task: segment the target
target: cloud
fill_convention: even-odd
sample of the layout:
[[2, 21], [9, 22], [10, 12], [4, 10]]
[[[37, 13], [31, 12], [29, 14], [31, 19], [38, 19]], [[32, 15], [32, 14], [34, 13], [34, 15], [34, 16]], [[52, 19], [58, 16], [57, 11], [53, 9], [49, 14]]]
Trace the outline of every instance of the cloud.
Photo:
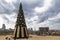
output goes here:
[[38, 2], [45, 1], [43, 0], [37, 0], [39, 1], [35, 0], [21, 0], [22, 2], [28, 4], [29, 5], [36, 4]]
[[9, 3], [16, 2], [16, 0], [4, 0]]
[[11, 3], [7, 3], [6, 1], [2, 1], [0, 4], [1, 10], [0, 8], [0, 13], [2, 13], [5, 14], [3, 13], [10, 14], [15, 10], [15, 6]]
[[0, 22], [1, 20], [0, 25], [0, 29], [1, 27], [4, 22], [4, 20], [1, 16], [0, 14]]
[[[51, 28], [52, 30], [52, 28], [54, 29], [58, 28], [56, 29], [59, 29], [60, 24], [59, 26], [60, 22], [59, 19], [60, 21], [59, 15], [60, 17], [60, 4], [59, 6], [60, 2], [59, 0], [58, 1], [56, 0], [22, 0], [23, 7], [25, 19], [26, 19], [26, 23], [28, 28], [31, 27], [35, 29], [38, 29], [40, 27], [46, 27], [47, 26]], [[13, 27], [14, 28], [15, 23], [18, 11], [19, 6], [20, 4], [20, 0], [16, 1], [18, 0], [10, 0], [8, 1], [4, 0], [0, 0], [0, 9], [1, 7], [0, 12], [0, 18], [2, 21], [3, 19], [2, 24], [5, 23], [8, 29], [9, 28], [11, 27], [12, 28]], [[13, 24], [13, 25], [12, 26], [12, 24]], [[53, 25], [52, 26], [52, 24], [53, 24]], [[9, 27], [8, 28], [8, 26], [9, 26]], [[59, 27], [56, 27], [57, 26]]]
[[[7, 28], [6, 26], [7, 30], [9, 28], [14, 28], [14, 27], [16, 20], [16, 15], [17, 17], [16, 13], [13, 13], [9, 15], [7, 14], [0, 14], [0, 22], [1, 20], [0, 24], [1, 24], [0, 27], [1, 29], [2, 25], [1, 27], [2, 24], [6, 24]], [[12, 26], [12, 24], [13, 24], [13, 25]]]
[[39, 12], [39, 13], [47, 11], [52, 5], [52, 0], [44, 0], [44, 3], [42, 7], [37, 7], [33, 10], [35, 10], [35, 12]]

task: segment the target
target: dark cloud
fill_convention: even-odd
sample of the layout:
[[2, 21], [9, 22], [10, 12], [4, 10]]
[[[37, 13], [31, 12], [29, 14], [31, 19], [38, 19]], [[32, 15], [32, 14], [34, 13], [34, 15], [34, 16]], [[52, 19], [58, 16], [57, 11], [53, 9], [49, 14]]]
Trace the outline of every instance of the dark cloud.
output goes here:
[[40, 14], [38, 14], [39, 18], [39, 19], [38, 23], [45, 22], [43, 21], [48, 20], [48, 18], [50, 18], [54, 17], [58, 15], [60, 11], [60, 4], [59, 6], [60, 1], [54, 1], [54, 5], [52, 5], [52, 7], [48, 9], [48, 10]]
[[[2, 14], [12, 14], [12, 12], [17, 12], [17, 9], [13, 9], [12, 7], [14, 6], [13, 4], [11, 5], [11, 4], [7, 3], [6, 1], [3, 1], [0, 4], [1, 9], [0, 9], [0, 13], [2, 13]], [[12, 5], [13, 5], [13, 6]], [[11, 9], [10, 8], [11, 8]]]
[[[27, 4], [27, 3], [22, 1], [24, 13], [25, 14], [25, 18], [28, 18], [29, 20], [34, 17], [37, 16], [38, 16], [38, 20], [36, 20], [38, 24], [43, 22], [47, 20], [49, 19], [47, 18], [51, 18], [57, 16], [60, 11], [60, 0], [53, 0], [53, 4], [55, 4], [51, 6], [53, 7], [50, 7], [47, 11], [40, 13], [36, 13], [36, 16], [34, 13], [34, 8], [37, 7], [42, 7], [43, 5], [43, 1], [45, 0], [41, 1], [43, 0], [39, 0], [34, 3], [32, 4]], [[2, 1], [0, 4], [1, 9], [0, 10], [0, 15], [1, 13], [4, 14], [9, 14], [7, 15], [13, 14], [11, 13], [16, 12], [14, 14], [18, 15], [17, 14], [19, 9], [20, 1], [21, 0], [19, 0], [15, 2], [12, 2], [12, 5], [7, 3], [6, 1]], [[55, 23], [59, 24], [57, 23], [60, 23], [60, 19], [57, 19], [55, 22], [54, 20], [52, 21], [54, 25], [54, 23]], [[10, 21], [7, 17], [3, 16], [3, 18], [9, 22]], [[32, 22], [33, 21], [29, 21], [28, 24], [31, 24]], [[9, 4], [12, 8], [10, 10], [9, 6]], [[16, 18], [16, 16], [13, 17]], [[52, 23], [50, 24], [51, 26], [52, 24]], [[16, 8], [13, 8], [14, 7]], [[26, 21], [27, 21], [27, 20], [26, 19]]]

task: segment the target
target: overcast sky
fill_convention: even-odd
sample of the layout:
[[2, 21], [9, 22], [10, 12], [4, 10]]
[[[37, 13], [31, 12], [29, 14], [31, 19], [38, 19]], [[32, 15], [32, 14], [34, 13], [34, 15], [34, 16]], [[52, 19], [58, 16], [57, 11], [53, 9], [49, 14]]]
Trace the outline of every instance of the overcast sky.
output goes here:
[[[40, 27], [49, 27], [50, 29], [54, 29], [59, 30], [60, 28], [60, 0], [21, 0], [23, 6], [24, 14], [26, 22], [27, 27], [30, 28], [34, 28], [34, 30], [36, 30]], [[2, 24], [5, 24], [7, 29], [10, 28], [14, 28], [17, 16], [18, 12], [18, 9], [20, 4], [20, 0], [0, 0], [0, 29], [2, 26]]]

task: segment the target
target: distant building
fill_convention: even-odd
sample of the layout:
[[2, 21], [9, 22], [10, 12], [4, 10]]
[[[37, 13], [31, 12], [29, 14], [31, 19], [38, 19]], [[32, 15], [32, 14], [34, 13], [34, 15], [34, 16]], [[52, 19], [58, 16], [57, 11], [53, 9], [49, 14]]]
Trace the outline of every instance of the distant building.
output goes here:
[[28, 33], [31, 34], [40, 35], [44, 35], [42, 36], [46, 35], [49, 35], [54, 36], [52, 35], [56, 36], [60, 36], [60, 30], [49, 30], [49, 27], [39, 27], [39, 30], [35, 30], [35, 32], [32, 28], [28, 28]]
[[33, 29], [32, 28], [28, 28], [28, 32], [29, 34], [33, 34]]
[[49, 31], [49, 27], [40, 27], [39, 30], [39, 34], [42, 35], [47, 35]]
[[5, 30], [6, 28], [5, 24], [2, 25], [2, 30]]
[[10, 29], [6, 29], [5, 23], [4, 25], [3, 23], [2, 28], [0, 28], [0, 35], [8, 34], [12, 34], [14, 30], [15, 29], [8, 28]]
[[10, 28], [9, 27], [9, 31], [13, 32], [14, 29]]
[[60, 30], [49, 30], [49, 35], [59, 35], [60, 37]]

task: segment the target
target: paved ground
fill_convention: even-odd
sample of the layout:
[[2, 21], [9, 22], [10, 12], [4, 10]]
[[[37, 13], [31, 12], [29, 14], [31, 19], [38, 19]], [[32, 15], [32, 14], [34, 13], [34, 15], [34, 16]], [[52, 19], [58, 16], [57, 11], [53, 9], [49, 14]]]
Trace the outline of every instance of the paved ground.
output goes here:
[[[60, 36], [40, 36], [34, 35], [30, 35], [30, 38], [28, 40], [60, 40]], [[0, 36], [0, 40], [5, 40], [5, 37], [7, 36]], [[23, 40], [22, 38], [21, 40]], [[26, 40], [28, 39], [24, 39]], [[9, 36], [9, 35], [8, 34], [8, 36]]]
[[60, 40], [60, 36], [41, 36], [31, 35], [31, 39], [30, 37], [29, 40]]

